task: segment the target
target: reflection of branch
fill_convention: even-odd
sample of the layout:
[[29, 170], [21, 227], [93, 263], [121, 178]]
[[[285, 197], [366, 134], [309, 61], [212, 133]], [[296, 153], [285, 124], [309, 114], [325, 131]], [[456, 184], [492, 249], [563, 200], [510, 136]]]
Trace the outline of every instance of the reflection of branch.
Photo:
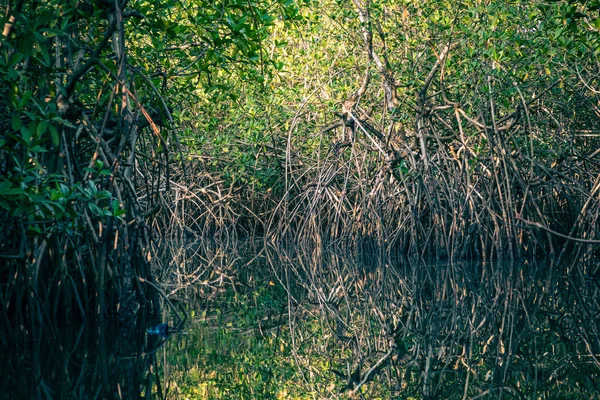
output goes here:
[[600, 367], [600, 360], [596, 357], [592, 348], [588, 340], [587, 339], [587, 333], [584, 337], [584, 332], [581, 328], [581, 332], [579, 334], [580, 337], [583, 341], [589, 354], [597, 366]]
[[177, 326], [181, 327], [187, 319], [187, 314], [184, 308], [180, 307], [183, 312], [184, 317], [182, 318], [176, 310], [176, 308], [165, 293], [158, 286], [146, 279], [141, 277], [137, 277], [138, 281], [145, 283], [149, 285], [157, 291], [158, 293], [167, 303], [174, 311], [179, 321]]
[[[482, 392], [476, 396], [471, 398], [471, 400], [473, 400], [483, 398], [489, 395], [495, 391], [503, 392], [507, 392], [513, 395], [518, 394], [520, 393], [514, 388], [507, 386], [502, 386], [496, 388], [488, 389]], [[521, 396], [517, 396], [515, 397], [521, 398]]]
[[377, 372], [384, 367], [385, 363], [391, 356], [393, 352], [394, 348], [392, 348], [368, 371], [365, 374], [363, 378], [353, 390], [352, 393], [355, 395], [362, 385], [368, 382], [373, 379], [373, 375]]

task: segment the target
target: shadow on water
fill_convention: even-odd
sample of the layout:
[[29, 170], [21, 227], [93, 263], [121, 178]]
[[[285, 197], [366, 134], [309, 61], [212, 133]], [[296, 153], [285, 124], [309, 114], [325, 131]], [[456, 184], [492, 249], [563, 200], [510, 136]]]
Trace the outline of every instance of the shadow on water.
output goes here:
[[266, 248], [238, 251], [210, 247], [179, 249], [168, 252], [168, 268], [162, 271], [163, 290], [173, 304], [185, 304], [191, 319], [178, 335], [162, 335], [161, 322], [174, 319], [172, 315], [150, 317], [139, 311], [128, 320], [97, 322], [78, 327], [57, 323], [23, 335], [24, 341], [2, 349], [0, 384], [4, 398], [79, 398], [303, 399], [322, 398], [440, 399], [600, 399], [600, 271], [597, 262], [578, 262], [560, 266], [551, 261], [526, 261], [503, 263], [446, 263], [417, 261], [368, 253], [352, 255], [319, 250]]
[[126, 321], [111, 319], [100, 321], [91, 321], [80, 325], [57, 322], [51, 325], [41, 326], [38, 332], [23, 332], [23, 341], [3, 346], [1, 351], [0, 398], [13, 399], [111, 399], [118, 398], [129, 399], [148, 398], [147, 394], [161, 387], [155, 373], [156, 353], [165, 341], [161, 336], [147, 334], [147, 327], [157, 322], [156, 317], [147, 316], [142, 310]]

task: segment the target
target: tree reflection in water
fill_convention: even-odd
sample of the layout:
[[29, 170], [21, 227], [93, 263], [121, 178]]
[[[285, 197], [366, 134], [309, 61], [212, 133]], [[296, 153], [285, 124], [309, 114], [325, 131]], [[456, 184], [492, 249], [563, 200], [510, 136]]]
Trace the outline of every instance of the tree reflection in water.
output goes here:
[[3, 343], [0, 382], [5, 398], [237, 398], [372, 398], [459, 399], [494, 398], [589, 399], [600, 398], [600, 289], [598, 263], [588, 259], [558, 264], [551, 261], [528, 261], [493, 263], [422, 262], [369, 253], [352, 256], [314, 249], [243, 251], [204, 249], [176, 265], [196, 271], [203, 261], [201, 281], [181, 268], [169, 272], [187, 278], [170, 287], [164, 275], [163, 283], [170, 302], [185, 305], [193, 317], [182, 333], [165, 339], [160, 335], [148, 335], [148, 329], [157, 329], [168, 316], [150, 318], [140, 311], [127, 321], [99, 321], [83, 327], [58, 322], [45, 325], [36, 332], [23, 332], [23, 342], [12, 344]]
[[40, 327], [37, 332], [23, 332], [23, 341], [2, 346], [0, 385], [2, 392], [0, 398], [15, 399], [94, 399], [138, 399], [154, 391], [156, 398], [163, 398], [161, 386], [156, 374], [156, 353], [166, 340], [160, 337], [147, 335], [146, 328], [151, 322], [142, 310], [125, 321], [109, 319], [78, 324], [58, 321]]
[[166, 346], [171, 356], [163, 358], [174, 393], [199, 398], [374, 398], [455, 399], [496, 398], [587, 399], [600, 398], [599, 283], [598, 262], [581, 260], [559, 263], [545, 260], [484, 263], [468, 262], [424, 262], [374, 253], [361, 253], [354, 256], [316, 249], [297, 249], [292, 250], [268, 249], [258, 258], [239, 258], [230, 267], [241, 284], [221, 297], [211, 297], [206, 315], [192, 324], [190, 335], [177, 337]]
[[[369, 398], [461, 398], [600, 398], [600, 318], [600, 273], [597, 260], [582, 260], [558, 263], [551, 261], [513, 261], [488, 263], [428, 262], [364, 253], [353, 258], [313, 249], [301, 256], [286, 256], [284, 265], [278, 265], [282, 257], [273, 257], [272, 266], [280, 275], [304, 288], [304, 298], [298, 300], [290, 326], [299, 353], [303, 353], [300, 363], [308, 371], [317, 367], [318, 350], [303, 331], [307, 315], [318, 315], [323, 337], [332, 337], [326, 347], [330, 356], [327, 361], [344, 391]], [[325, 382], [312, 381], [311, 385], [316, 392], [326, 391]]]

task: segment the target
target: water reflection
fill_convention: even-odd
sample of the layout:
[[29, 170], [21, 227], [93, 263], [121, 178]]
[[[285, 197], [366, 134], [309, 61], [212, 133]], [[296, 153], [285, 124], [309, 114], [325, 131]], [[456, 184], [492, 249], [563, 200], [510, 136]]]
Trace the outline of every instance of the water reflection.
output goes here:
[[[286, 265], [277, 271], [289, 281], [302, 285], [306, 298], [297, 299], [296, 317], [290, 324], [292, 335], [302, 339], [306, 314], [318, 315], [323, 337], [331, 335], [326, 347], [331, 357], [314, 357], [315, 352], [305, 351], [300, 363], [308, 370], [325, 361], [330, 364], [343, 390], [354, 395], [389, 398], [493, 398], [506, 397], [529, 398], [598, 398], [600, 394], [600, 353], [599, 263], [591, 261], [558, 265], [550, 261], [530, 261], [495, 263], [442, 263], [415, 261], [372, 255], [353, 258], [327, 252], [313, 251], [306, 256], [288, 258]], [[316, 380], [310, 383], [315, 392], [327, 393], [327, 383]], [[297, 349], [317, 348], [301, 339], [297, 339]]]
[[113, 319], [83, 323], [73, 323], [58, 321], [42, 326], [35, 332], [22, 331], [21, 340], [15, 343], [2, 344], [0, 366], [0, 386], [2, 390], [0, 398], [13, 399], [137, 399], [156, 391], [156, 385], [161, 386], [151, 365], [156, 365], [156, 352], [165, 341], [159, 337], [146, 335], [146, 327], [153, 322], [155, 317], [149, 318], [142, 312], [130, 316], [128, 321]]
[[[559, 265], [552, 261], [529, 261], [494, 263], [448, 263], [415, 261], [378, 254], [341, 255], [334, 252], [296, 249], [284, 251], [265, 251], [262, 260], [254, 260], [245, 277], [252, 282], [230, 292], [228, 304], [217, 306], [219, 313], [206, 313], [213, 319], [197, 321], [190, 327], [190, 336], [171, 342], [164, 350], [180, 355], [162, 358], [170, 373], [164, 378], [174, 380], [174, 396], [185, 395], [194, 398], [318, 398], [471, 399], [494, 398], [587, 399], [600, 398], [599, 283], [598, 263], [580, 261]], [[268, 275], [265, 265], [273, 274]]]
[[[36, 332], [23, 332], [23, 342], [3, 346], [0, 375], [3, 398], [120, 398], [265, 399], [362, 398], [401, 399], [475, 399], [492, 398], [589, 399], [600, 398], [600, 264], [593, 260], [558, 264], [549, 260], [494, 263], [447, 263], [415, 261], [372, 253], [351, 255], [313, 249], [267, 249], [237, 252], [208, 247], [170, 254], [175, 272], [169, 271], [168, 299], [163, 299], [168, 314], [150, 317], [140, 312], [123, 321], [106, 321], [80, 326], [63, 323], [45, 325]], [[183, 326], [174, 305], [185, 304], [191, 319]], [[201, 280], [192, 272], [200, 270]]]

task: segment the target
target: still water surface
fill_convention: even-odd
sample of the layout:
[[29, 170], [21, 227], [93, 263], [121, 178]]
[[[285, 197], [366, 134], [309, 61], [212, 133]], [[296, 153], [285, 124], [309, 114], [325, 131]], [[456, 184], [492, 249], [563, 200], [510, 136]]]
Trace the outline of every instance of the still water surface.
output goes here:
[[[486, 264], [474, 263], [420, 262], [371, 254], [344, 255], [323, 251], [276, 250], [242, 251], [197, 248], [190, 252], [175, 254], [170, 273], [163, 273], [164, 291], [171, 299], [162, 315], [148, 316], [144, 309], [117, 318], [78, 325], [57, 322], [43, 326], [35, 336], [41, 340], [25, 340], [21, 345], [3, 344], [0, 379], [1, 398], [80, 399], [166, 399], [318, 399], [341, 398], [396, 399], [532, 399], [600, 399], [600, 291], [598, 262], [557, 264], [547, 261]], [[176, 324], [184, 309], [188, 319], [178, 332], [163, 336], [147, 332], [161, 323]]]

